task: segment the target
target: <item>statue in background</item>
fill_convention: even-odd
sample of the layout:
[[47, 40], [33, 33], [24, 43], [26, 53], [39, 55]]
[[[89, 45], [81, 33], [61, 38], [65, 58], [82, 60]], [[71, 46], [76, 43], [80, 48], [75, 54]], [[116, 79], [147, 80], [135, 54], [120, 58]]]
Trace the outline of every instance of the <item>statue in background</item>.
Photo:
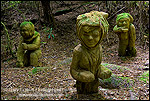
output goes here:
[[38, 64], [38, 61], [41, 55], [40, 42], [40, 35], [39, 33], [35, 31], [34, 25], [30, 22], [25, 22], [27, 21], [23, 22], [22, 22], [20, 26], [20, 29], [21, 39], [20, 39], [17, 51], [17, 61], [16, 65], [19, 67], [28, 66], [34, 66], [34, 67], [38, 66], [39, 62]]
[[128, 13], [122, 13], [118, 15], [117, 14], [116, 23], [117, 24], [113, 29], [113, 31], [118, 35], [119, 39], [119, 48], [118, 50], [119, 56], [136, 56], [136, 50], [135, 46], [136, 34], [134, 25], [132, 24], [133, 20], [133, 17]]
[[77, 27], [77, 35], [81, 42], [81, 44], [77, 45], [74, 49], [73, 53], [73, 57], [71, 65], [70, 72], [73, 78], [77, 80], [76, 82], [77, 92], [79, 94], [89, 94], [98, 93], [98, 89], [99, 83], [98, 78], [105, 79], [109, 78], [110, 77], [112, 73], [111, 70], [110, 70], [105, 67], [101, 65], [102, 57], [102, 48], [100, 44], [105, 36], [107, 34], [109, 25], [106, 19], [108, 17], [108, 13], [96, 11], [91, 11], [90, 13], [86, 13], [78, 16], [76, 25]]

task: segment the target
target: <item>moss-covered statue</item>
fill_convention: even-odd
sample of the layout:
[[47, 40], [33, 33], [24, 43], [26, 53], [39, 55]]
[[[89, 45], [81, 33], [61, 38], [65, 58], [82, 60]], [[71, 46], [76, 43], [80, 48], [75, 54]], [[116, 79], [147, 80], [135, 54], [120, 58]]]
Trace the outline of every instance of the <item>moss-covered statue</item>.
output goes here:
[[118, 15], [117, 14], [116, 23], [117, 24], [114, 28], [113, 31], [118, 35], [119, 39], [119, 44], [118, 55], [121, 56], [136, 56], [136, 50], [135, 46], [136, 34], [134, 25], [132, 24], [133, 20], [133, 17], [128, 13], [122, 13]]
[[89, 94], [98, 93], [98, 89], [99, 83], [98, 78], [105, 79], [109, 78], [110, 77], [112, 73], [111, 70], [108, 69], [101, 65], [102, 57], [102, 48], [100, 44], [105, 36], [107, 34], [109, 25], [106, 19], [108, 17], [108, 13], [96, 11], [91, 11], [90, 13], [86, 13], [78, 16], [76, 25], [77, 27], [77, 35], [81, 42], [81, 44], [77, 45], [74, 49], [73, 53], [73, 57], [71, 65], [70, 72], [73, 78], [77, 80], [76, 82], [77, 92], [79, 94]]
[[16, 65], [19, 67], [28, 66], [34, 66], [34, 67], [38, 66], [38, 61], [41, 55], [40, 42], [40, 35], [39, 33], [35, 31], [34, 25], [30, 22], [25, 22], [27, 21], [23, 22], [22, 22], [20, 26], [20, 30], [21, 38], [18, 46], [17, 53], [17, 61]]

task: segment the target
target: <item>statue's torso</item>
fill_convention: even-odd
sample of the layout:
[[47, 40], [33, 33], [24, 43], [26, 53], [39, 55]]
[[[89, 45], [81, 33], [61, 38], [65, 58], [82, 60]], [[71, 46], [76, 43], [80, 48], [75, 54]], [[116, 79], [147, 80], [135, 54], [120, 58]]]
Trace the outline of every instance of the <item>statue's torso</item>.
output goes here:
[[102, 56], [102, 49], [100, 45], [99, 46], [93, 49], [89, 50], [84, 47], [85, 46], [80, 46], [81, 50], [80, 48], [81, 55], [79, 63], [79, 68], [84, 70], [91, 71], [95, 76], [96, 74], [97, 69], [98, 71], [98, 66], [100, 65], [102, 58], [101, 60]]
[[129, 37], [128, 32], [120, 32], [118, 35], [120, 40], [128, 40]]

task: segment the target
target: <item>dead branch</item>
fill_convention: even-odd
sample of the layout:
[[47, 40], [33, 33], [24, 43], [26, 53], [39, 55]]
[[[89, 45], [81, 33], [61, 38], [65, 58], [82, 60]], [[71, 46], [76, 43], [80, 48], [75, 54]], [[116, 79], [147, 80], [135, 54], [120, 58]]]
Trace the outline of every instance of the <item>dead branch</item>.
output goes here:
[[57, 12], [53, 15], [57, 16], [68, 13], [72, 11], [74, 11], [78, 9], [83, 6], [86, 11], [86, 7], [84, 7], [90, 4], [96, 4], [96, 2], [88, 2], [86, 3], [85, 3], [77, 7], [71, 8], [69, 6], [69, 9], [59, 10], [61, 11], [55, 11]]
[[118, 13], [124, 9], [126, 7], [124, 7], [122, 8], [115, 13], [113, 15], [108, 18], [108, 20], [113, 17]]

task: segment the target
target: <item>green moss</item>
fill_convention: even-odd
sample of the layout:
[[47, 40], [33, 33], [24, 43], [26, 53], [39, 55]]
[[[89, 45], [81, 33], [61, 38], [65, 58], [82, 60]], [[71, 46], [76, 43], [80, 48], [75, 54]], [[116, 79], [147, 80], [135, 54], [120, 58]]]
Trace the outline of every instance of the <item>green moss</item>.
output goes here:
[[100, 82], [103, 82], [100, 84], [104, 84], [99, 86], [102, 86], [104, 88], [110, 88], [111, 89], [116, 88], [120, 87], [118, 88], [122, 87], [125, 88], [129, 88], [133, 86], [135, 82], [135, 80], [134, 80], [129, 77], [121, 77], [114, 74], [111, 74], [113, 75], [109, 78], [104, 80], [100, 80]]
[[122, 13], [118, 15], [117, 14], [116, 22], [119, 21], [119, 20], [124, 18], [128, 18], [130, 14], [128, 13]]
[[22, 27], [28, 24], [33, 25], [33, 24], [34, 23], [25, 21], [21, 23], [20, 26], [21, 27]]

